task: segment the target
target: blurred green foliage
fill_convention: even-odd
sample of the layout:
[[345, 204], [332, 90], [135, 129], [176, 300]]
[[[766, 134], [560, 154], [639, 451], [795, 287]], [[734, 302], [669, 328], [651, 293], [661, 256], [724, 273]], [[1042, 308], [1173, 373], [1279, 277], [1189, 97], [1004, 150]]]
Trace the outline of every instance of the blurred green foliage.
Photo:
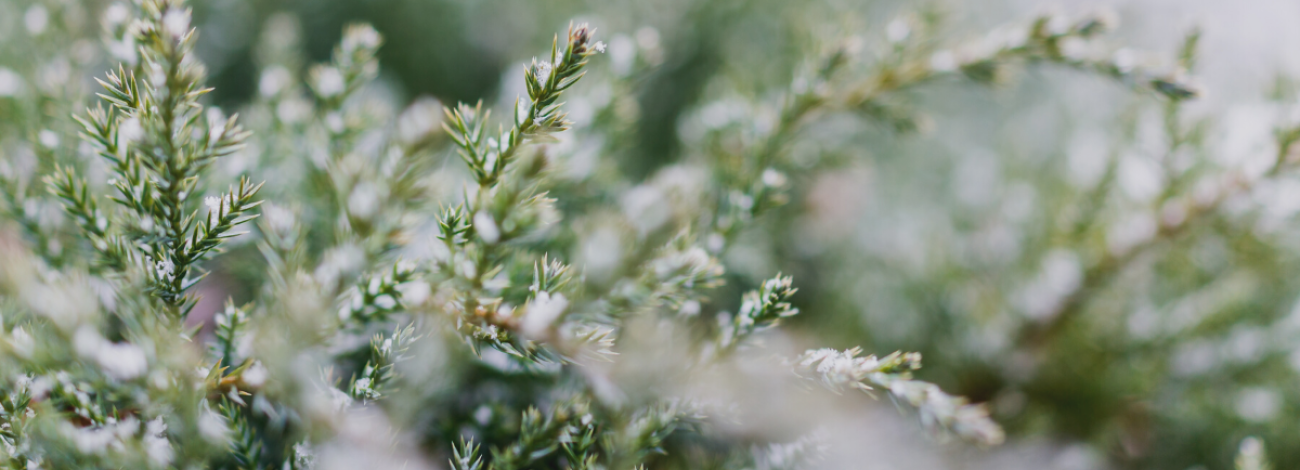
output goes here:
[[[1293, 214], [1273, 206], [1295, 196], [1289, 173], [1226, 196], [1204, 212], [1169, 204], [1197, 200], [1204, 182], [1237, 171], [1213, 136], [1232, 124], [1183, 102], [1054, 65], [1006, 77], [1006, 70], [973, 68], [961, 72], [994, 88], [940, 79], [853, 108], [828, 110], [792, 140], [788, 157], [809, 174], [797, 177], [787, 203], [727, 247], [720, 257], [734, 265], [708, 309], [736, 311], [743, 293], [756, 288], [775, 271], [793, 275], [800, 292], [789, 300], [803, 313], [791, 319], [795, 342], [880, 351], [905, 350], [923, 352], [927, 366], [916, 374], [962, 396], [988, 403], [1012, 436], [1086, 443], [1120, 468], [1184, 469], [1199, 464], [1225, 469], [1248, 434], [1262, 437], [1279, 469], [1300, 465], [1300, 429], [1291, 419], [1298, 404], [1295, 305], [1300, 262]], [[583, 1], [427, 0], [208, 0], [194, 3], [195, 22], [204, 38], [197, 51], [210, 70], [211, 102], [231, 111], [256, 100], [265, 53], [257, 49], [268, 20], [286, 12], [299, 20], [273, 27], [299, 27], [307, 64], [327, 61], [347, 23], [370, 21], [384, 36], [379, 83], [401, 104], [427, 94], [447, 103], [484, 101], [500, 109], [517, 93], [507, 82], [553, 33], [574, 18], [590, 22], [602, 33], [663, 46], [654, 66], [625, 80], [635, 105], [626, 129], [608, 130], [602, 157], [618, 163], [612, 186], [625, 188], [648, 183], [663, 169], [734, 150], [780, 102], [779, 94], [823, 44], [855, 34], [866, 45], [856, 58], [858, 72], [890, 66], [889, 20], [901, 15], [933, 28], [925, 41], [961, 44], [997, 25], [1021, 19], [1001, 5], [936, 6], [889, 2], [734, 0]], [[1295, 124], [1287, 119], [1295, 98], [1282, 89], [1272, 102], [1281, 118], [1254, 124], [1280, 132], [1265, 139], [1286, 161]], [[1154, 232], [1132, 257], [1114, 246], [1136, 223], [1176, 228]], [[732, 101], [748, 102], [721, 129], [702, 129], [700, 115]], [[1196, 72], [1187, 49], [1155, 51], [1154, 56]], [[562, 194], [602, 198], [600, 191], [578, 186], [558, 189]], [[234, 262], [222, 268], [235, 280], [253, 277]], [[229, 290], [244, 300], [257, 293], [237, 280]], [[62, 117], [67, 109], [34, 113]]]

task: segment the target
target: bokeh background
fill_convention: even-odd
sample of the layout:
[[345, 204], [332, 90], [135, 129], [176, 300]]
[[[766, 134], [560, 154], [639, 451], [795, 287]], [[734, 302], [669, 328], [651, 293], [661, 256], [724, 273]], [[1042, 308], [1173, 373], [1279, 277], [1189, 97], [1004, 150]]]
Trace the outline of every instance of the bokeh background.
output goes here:
[[[1187, 31], [1200, 27], [1199, 57], [1191, 74], [1205, 93], [1184, 106], [1177, 120], [1199, 131], [1195, 142], [1170, 152], [1160, 102], [1105, 78], [1049, 66], [1028, 67], [994, 87], [946, 81], [910, 91], [901, 103], [911, 124], [902, 128], [851, 115], [826, 115], [793, 145], [792, 157], [827, 161], [763, 230], [747, 234], [724, 254], [733, 271], [719, 298], [732, 298], [778, 271], [794, 275], [800, 290], [791, 341], [879, 351], [920, 350], [927, 360], [918, 377], [986, 403], [1011, 435], [1007, 445], [988, 450], [945, 445], [897, 429], [909, 427], [887, 402], [844, 419], [853, 460], [868, 468], [1180, 469], [1229, 468], [1241, 438], [1261, 436], [1278, 468], [1300, 466], [1300, 375], [1300, 223], [1300, 180], [1284, 173], [1232, 198], [1205, 220], [1128, 263], [1098, 288], [1085, 292], [1079, 316], [1043, 344], [1020, 344], [1019, 326], [1058, 306], [1105, 251], [1151, 221], [1139, 217], [1167, 192], [1188, 193], [1161, 178], [1170, 165], [1205, 176], [1252, 170], [1275, 152], [1272, 136], [1277, 123], [1296, 117], [1290, 77], [1300, 73], [1300, 3], [1279, 0], [1054, 2], [1014, 1], [941, 2], [729, 0], [551, 1], [511, 0], [195, 0], [195, 24], [203, 37], [197, 51], [210, 70], [213, 103], [234, 111], [257, 98], [266, 41], [297, 39], [308, 63], [326, 61], [347, 23], [368, 21], [385, 36], [377, 92], [399, 107], [424, 97], [453, 102], [508, 103], [519, 91], [519, 66], [571, 20], [590, 22], [611, 47], [595, 73], [627, 82], [632, 126], [607, 156], [629, 182], [648, 181], [701, 149], [707, 131], [761, 119], [821, 44], [856, 35], [867, 45], [856, 59], [869, 68], [892, 19], [932, 11], [942, 17], [938, 38], [957, 47], [999, 25], [1026, 21], [1045, 12], [1073, 14], [1105, 8], [1117, 13], [1119, 25], [1103, 42], [1171, 63]], [[24, 2], [4, 0], [0, 2], [0, 41], [21, 41], [32, 20]], [[222, 266], [213, 280], [238, 297], [240, 266]], [[1100, 222], [1077, 233], [1064, 227], [1095, 205]], [[88, 17], [79, 22], [96, 39], [98, 22]], [[91, 1], [87, 16], [103, 8]]]

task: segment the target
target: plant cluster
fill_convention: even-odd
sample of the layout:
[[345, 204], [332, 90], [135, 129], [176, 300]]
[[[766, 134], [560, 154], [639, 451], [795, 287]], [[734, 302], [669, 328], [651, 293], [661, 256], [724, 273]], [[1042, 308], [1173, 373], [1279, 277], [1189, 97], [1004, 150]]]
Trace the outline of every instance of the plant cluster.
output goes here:
[[[1025, 393], [1076, 350], [1064, 347], [1107, 332], [1078, 326], [1101, 290], [1266, 181], [1286, 174], [1300, 127], [1282, 126], [1271, 165], [1254, 176], [1215, 172], [1177, 156], [1197, 150], [1204, 129], [1182, 118], [1183, 104], [1200, 92], [1189, 79], [1198, 35], [1189, 35], [1174, 65], [1159, 69], [1099, 43], [1114, 21], [1106, 15], [1045, 15], [950, 48], [929, 14], [890, 22], [876, 60], [864, 61], [863, 39], [831, 41], [771, 99], [707, 104], [683, 120], [683, 157], [641, 180], [600, 155], [622, 153], [634, 117], [623, 93], [663, 60], [652, 40], [636, 46], [624, 35], [602, 40], [588, 24], [573, 24], [519, 74], [522, 95], [498, 105], [444, 105], [427, 97], [398, 110], [378, 92], [380, 33], [369, 25], [349, 25], [326, 63], [304, 65], [292, 18], [272, 17], [257, 48], [257, 94], [237, 116], [205, 103], [207, 72], [194, 50], [201, 40], [184, 0], [143, 0], [94, 10], [103, 20], [98, 44], [72, 34], [90, 13], [83, 6], [57, 1], [31, 3], [22, 14], [25, 31], [57, 59], [0, 67], [0, 113], [17, 117], [0, 122], [0, 326], [0, 468], [233, 468], [237, 469], [450, 468], [460, 470], [694, 468], [813, 469], [834, 453], [823, 422], [858, 409], [855, 392], [892, 401], [938, 439], [991, 447], [1007, 439], [988, 408], [921, 379], [920, 352], [863, 355], [863, 348], [820, 348], [817, 340], [781, 333], [834, 297], [798, 291], [796, 277], [754, 268], [745, 252], [776, 253], [822, 176], [841, 167], [830, 144], [809, 153], [820, 125], [843, 116], [881, 124], [897, 137], [928, 128], [913, 97], [934, 82], [1005, 85], [1018, 69], [1046, 64], [1106, 78], [1159, 105], [1170, 154], [1160, 195], [1139, 204], [1112, 201], [1120, 160], [1113, 157], [1081, 205], [1050, 225], [1044, 246], [1022, 256], [1045, 272], [1018, 300], [995, 298], [999, 344], [969, 356], [994, 378], [993, 392], [951, 380], [981, 401]], [[1261, 440], [1240, 441], [1237, 468], [1268, 469]], [[907, 280], [942, 292], [952, 278], [924, 271]], [[1112, 211], [1135, 219], [1122, 234], [1109, 224]], [[943, 328], [973, 330], [971, 316], [955, 315]], [[856, 272], [853, 258], [826, 264], [829, 272]], [[947, 362], [969, 345], [959, 342], [938, 352]], [[96, 74], [96, 97], [75, 77]], [[75, 65], [61, 52], [94, 49]], [[622, 57], [612, 74], [603, 54]], [[1012, 431], [1029, 427], [1011, 414]]]

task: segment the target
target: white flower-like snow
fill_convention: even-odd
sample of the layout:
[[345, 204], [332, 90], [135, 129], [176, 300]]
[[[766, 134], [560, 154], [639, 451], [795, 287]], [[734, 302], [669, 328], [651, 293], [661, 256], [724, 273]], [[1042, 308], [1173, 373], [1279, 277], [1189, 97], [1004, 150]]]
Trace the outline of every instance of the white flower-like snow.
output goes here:
[[209, 409], [205, 409], [200, 414], [198, 426], [201, 435], [210, 442], [223, 444], [228, 442], [230, 430], [227, 424], [226, 419]]
[[269, 374], [267, 368], [259, 361], [253, 363], [250, 367], [243, 372], [242, 376], [244, 383], [254, 388], [264, 385]]
[[20, 326], [13, 328], [10, 337], [10, 343], [18, 354], [24, 357], [30, 357], [35, 347], [35, 342], [33, 337]]
[[396, 307], [397, 303], [395, 299], [389, 295], [385, 294], [376, 297], [374, 301], [374, 305], [379, 308], [385, 310], [390, 310]]
[[553, 294], [543, 291], [538, 294], [528, 307], [521, 324], [521, 331], [526, 337], [535, 338], [542, 338], [546, 336], [549, 329], [568, 307], [569, 303], [563, 294]]
[[175, 270], [175, 265], [170, 259], [163, 259], [155, 262], [155, 269], [158, 276], [165, 278], [171, 276]]
[[500, 231], [495, 221], [490, 214], [480, 211], [475, 214], [473, 218], [473, 225], [479, 236], [488, 244], [495, 244], [500, 238]]
[[163, 31], [174, 40], [179, 40], [189, 32], [191, 20], [189, 12], [174, 8], [169, 10], [163, 15], [162, 22]]
[[540, 83], [545, 84], [550, 76], [553, 66], [549, 61], [542, 61], [535, 64], [535, 76]]
[[123, 145], [139, 141], [144, 137], [145, 132], [139, 119], [133, 117], [123, 121], [119, 127], [118, 132], [119, 145]]
[[146, 454], [152, 462], [159, 466], [167, 466], [173, 458], [174, 452], [165, 434], [168, 427], [160, 416], [148, 422], [146, 426], [146, 431], [143, 438], [143, 442]]
[[315, 77], [316, 81], [316, 91], [323, 97], [328, 98], [336, 96], [344, 92], [346, 88], [346, 81], [340, 70], [334, 67], [323, 67], [318, 70]]
[[93, 360], [107, 376], [117, 380], [129, 380], [142, 376], [148, 369], [148, 361], [144, 350], [132, 343], [113, 343], [103, 338], [99, 333], [89, 326], [83, 326], [74, 333], [73, 341], [75, 349], [80, 356]]
[[372, 26], [363, 24], [348, 28], [342, 40], [341, 47], [344, 52], [349, 55], [360, 49], [376, 49], [382, 44], [382, 37]]
[[8, 68], [0, 67], [0, 97], [4, 97], [15, 96], [22, 92], [25, 87], [22, 77], [15, 72]]

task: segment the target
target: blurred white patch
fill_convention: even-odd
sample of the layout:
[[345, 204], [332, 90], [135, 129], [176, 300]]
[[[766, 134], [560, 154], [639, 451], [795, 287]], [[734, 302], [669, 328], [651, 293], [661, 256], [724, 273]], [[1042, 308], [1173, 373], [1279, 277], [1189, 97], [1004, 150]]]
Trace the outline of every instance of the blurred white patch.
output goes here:
[[131, 19], [131, 12], [126, 5], [119, 3], [114, 3], [107, 7], [104, 11], [102, 18], [104, 25], [110, 28], [118, 26], [123, 24]]
[[598, 109], [587, 96], [586, 94], [576, 94], [568, 98], [565, 107], [569, 114], [568, 118], [575, 123], [589, 124], [595, 120], [595, 116]]
[[94, 354], [94, 358], [106, 375], [118, 380], [129, 380], [141, 376], [146, 372], [148, 367], [147, 358], [144, 351], [137, 346], [127, 343], [114, 343], [104, 342]]
[[1294, 371], [1300, 372], [1300, 348], [1297, 348], [1292, 350], [1292, 351], [1288, 357], [1288, 363]]
[[332, 440], [319, 445], [314, 454], [315, 470], [349, 470], [360, 468], [417, 470], [429, 470], [438, 468], [425, 462], [411, 444], [411, 439], [402, 435], [390, 425], [382, 412], [373, 408], [360, 408], [349, 411], [339, 424], [337, 436]]
[[712, 253], [721, 253], [726, 247], [726, 238], [720, 233], [715, 232], [708, 235], [705, 240], [705, 247]]
[[1161, 316], [1156, 308], [1148, 303], [1144, 302], [1139, 306], [1128, 316], [1126, 324], [1129, 335], [1138, 340], [1149, 340], [1154, 338], [1161, 332]]
[[382, 41], [381, 35], [371, 26], [363, 24], [352, 26], [347, 28], [340, 45], [345, 55], [350, 55], [360, 50], [375, 49], [381, 45]]
[[224, 417], [205, 407], [200, 413], [198, 428], [201, 435], [211, 443], [218, 444], [223, 444], [228, 443], [230, 430]]
[[[505, 109], [513, 109], [517, 98], [527, 97], [527, 86], [523, 74], [518, 71], [531, 66], [528, 62], [519, 62], [512, 66], [505, 67], [498, 81], [499, 85], [497, 101], [500, 103], [511, 104]], [[521, 99], [521, 107], [523, 104]]]
[[268, 375], [268, 370], [260, 361], [256, 361], [248, 368], [243, 372], [242, 377], [243, 381], [248, 385], [255, 388], [259, 388], [264, 385]]
[[427, 301], [432, 294], [432, 289], [428, 282], [418, 281], [399, 284], [396, 288], [400, 293], [403, 303], [412, 306], [417, 306], [422, 304]]
[[509, 371], [516, 365], [508, 354], [492, 347], [485, 347], [480, 350], [480, 358], [483, 363], [502, 371]]
[[261, 207], [261, 215], [263, 223], [281, 237], [287, 237], [297, 225], [297, 218], [295, 213], [292, 209], [273, 203], [268, 202]]
[[664, 193], [659, 188], [646, 184], [641, 184], [622, 194], [620, 201], [623, 213], [642, 236], [659, 227], [669, 220], [671, 213], [671, 209], [667, 203]]
[[488, 244], [494, 244], [500, 239], [500, 231], [496, 222], [491, 215], [484, 211], [478, 211], [473, 218], [473, 227], [481, 239]]
[[373, 217], [379, 209], [381, 198], [378, 188], [372, 184], [367, 182], [363, 182], [354, 187], [348, 199], [348, 210], [354, 216], [360, 219], [367, 220]]
[[168, 439], [165, 434], [167, 426], [160, 416], [148, 422], [143, 440], [146, 455], [149, 457], [150, 461], [159, 466], [166, 466], [171, 462], [174, 456], [174, 452]]
[[324, 66], [315, 70], [315, 88], [318, 94], [323, 97], [328, 98], [336, 96], [344, 92], [347, 85], [344, 77], [341, 72], [335, 67]]
[[364, 252], [357, 246], [349, 243], [332, 248], [325, 253], [324, 260], [312, 274], [315, 279], [321, 286], [334, 286], [342, 275], [351, 274], [360, 269], [365, 259]]
[[1248, 364], [1258, 362], [1266, 352], [1267, 346], [1267, 336], [1261, 328], [1252, 326], [1240, 325], [1235, 327], [1224, 341], [1221, 347], [1221, 353], [1224, 359], [1235, 362]]
[[76, 282], [63, 285], [53, 285], [42, 283], [34, 283], [23, 290], [21, 294], [23, 299], [29, 308], [51, 320], [54, 324], [66, 331], [70, 331], [87, 319], [98, 314], [99, 301], [94, 292], [83, 283]]
[[1187, 206], [1182, 200], [1170, 200], [1163, 205], [1160, 209], [1160, 219], [1159, 223], [1163, 226], [1168, 227], [1176, 227], [1182, 225], [1187, 219], [1188, 213]]
[[274, 96], [285, 90], [292, 85], [293, 77], [291, 73], [284, 67], [277, 64], [273, 64], [264, 69], [258, 83], [258, 89], [260, 94], [264, 97], [269, 98]]
[[564, 157], [563, 165], [559, 165], [558, 171], [567, 179], [578, 181], [588, 178], [595, 171], [600, 161], [601, 153], [604, 147], [604, 137], [599, 135], [585, 136], [579, 140], [570, 133], [562, 133], [557, 135], [561, 142], [554, 146], [555, 154]]
[[708, 170], [696, 166], [684, 165], [672, 165], [657, 172], [653, 178], [653, 184], [664, 191], [668, 196], [682, 204], [688, 205], [687, 209], [693, 211], [699, 209], [696, 205], [703, 195], [703, 191], [709, 186], [712, 175]]
[[886, 26], [886, 39], [891, 43], [901, 43], [909, 38], [912, 30], [907, 18], [899, 17], [891, 20]]
[[772, 168], [769, 168], [764, 170], [761, 176], [761, 179], [764, 184], [770, 187], [777, 188], [783, 187], [787, 182], [787, 178], [785, 174]]
[[1078, 61], [1084, 60], [1094, 55], [1095, 50], [1094, 43], [1078, 37], [1069, 37], [1061, 40], [1058, 46], [1062, 56], [1069, 60]]
[[243, 147], [219, 161], [224, 172], [234, 178], [247, 173], [252, 168], [256, 167], [262, 154], [262, 146], [257, 142], [248, 142]]
[[49, 16], [48, 12], [44, 6], [39, 4], [30, 6], [23, 15], [23, 23], [28, 32], [34, 35], [40, 35], [47, 29], [49, 22]]
[[396, 307], [396, 299], [386, 293], [375, 298], [374, 303], [376, 307], [387, 310]]
[[1001, 171], [997, 155], [987, 151], [977, 150], [967, 152], [954, 168], [951, 176], [953, 183], [954, 196], [962, 203], [974, 207], [980, 207], [985, 206], [992, 201], [996, 190], [1001, 182]]
[[931, 249], [935, 239], [944, 240], [951, 231], [937, 225], [942, 223], [922, 214], [912, 214], [907, 216], [894, 216], [881, 223], [882, 230], [873, 237], [863, 237], [860, 241], [864, 247], [884, 259], [892, 260], [908, 272], [916, 274], [923, 271], [932, 258], [942, 256], [942, 254]]
[[684, 302], [679, 310], [679, 313], [684, 316], [691, 317], [699, 314], [701, 310], [701, 303], [695, 300], [689, 300]]
[[440, 129], [443, 115], [443, 106], [436, 98], [421, 96], [403, 111], [397, 122], [397, 133], [401, 140], [409, 144], [419, 142]]
[[629, 74], [636, 61], [637, 47], [634, 41], [626, 35], [616, 34], [610, 38], [608, 46], [608, 54], [611, 70], [616, 74], [620, 76], [625, 76]]
[[615, 229], [602, 226], [591, 232], [583, 242], [581, 248], [581, 256], [580, 260], [590, 278], [594, 280], [601, 280], [610, 277], [622, 259], [623, 245], [621, 237]]
[[[766, 248], [767, 244], [760, 242], [750, 242], [745, 239], [729, 246], [723, 255], [728, 270], [755, 279], [761, 278], [779, 270], [771, 252]], [[698, 264], [703, 265], [703, 261]]]
[[1288, 220], [1300, 212], [1300, 181], [1292, 177], [1260, 181], [1251, 195], [1254, 203], [1262, 208], [1263, 215], [1258, 223], [1267, 231], [1286, 229]]
[[1149, 202], [1160, 193], [1163, 188], [1163, 170], [1155, 161], [1142, 155], [1130, 152], [1120, 156], [1118, 171], [1118, 184], [1124, 194], [1134, 201], [1139, 202]]
[[1082, 267], [1076, 254], [1071, 251], [1059, 249], [1050, 252], [1044, 256], [1038, 275], [1023, 288], [1017, 296], [1019, 307], [1028, 317], [1039, 320], [1047, 319], [1057, 312], [1066, 298], [1078, 289], [1082, 281]]
[[6, 97], [15, 96], [21, 93], [25, 87], [23, 78], [12, 70], [4, 67], [0, 67], [0, 97]]
[[1003, 199], [1001, 210], [1002, 215], [1011, 223], [1016, 224], [1024, 222], [1034, 213], [1038, 206], [1036, 202], [1037, 191], [1031, 184], [1023, 182], [1015, 182], [1007, 189]]
[[1022, 233], [1005, 223], [992, 223], [973, 235], [973, 247], [977, 250], [977, 254], [983, 262], [997, 264], [1001, 264], [1014, 261], [1021, 252], [1022, 244]]
[[529, 303], [524, 317], [521, 322], [521, 331], [525, 337], [533, 339], [541, 339], [545, 338], [557, 319], [561, 316], [568, 307], [569, 303], [563, 294], [558, 294], [551, 295], [548, 291], [537, 292], [536, 297]]
[[1235, 405], [1236, 412], [1244, 420], [1257, 423], [1267, 422], [1276, 417], [1282, 406], [1283, 401], [1280, 393], [1272, 388], [1254, 387], [1243, 388], [1238, 394]]
[[1154, 237], [1158, 230], [1157, 222], [1151, 215], [1143, 212], [1135, 212], [1124, 216], [1110, 225], [1107, 234], [1107, 242], [1110, 252], [1115, 255], [1122, 255], [1138, 245], [1146, 242]]
[[1090, 188], [1098, 184], [1105, 172], [1108, 158], [1108, 137], [1104, 132], [1094, 127], [1087, 127], [1078, 130], [1072, 135], [1068, 144], [1067, 154], [1068, 158], [1068, 173], [1067, 177], [1077, 188]]
[[1272, 134], [1277, 113], [1275, 106], [1263, 103], [1235, 105], [1225, 111], [1222, 134], [1212, 155], [1217, 155], [1220, 162], [1226, 166], [1238, 168], [1249, 178], [1253, 179], [1261, 175], [1272, 165], [1276, 146]]
[[136, 46], [135, 37], [129, 34], [121, 40], [106, 40], [104, 46], [112, 57], [117, 59], [128, 65], [132, 66], [136, 65], [138, 58], [138, 50]]
[[943, 73], [955, 71], [958, 65], [955, 55], [950, 51], [944, 50], [940, 50], [931, 55], [928, 64], [933, 71]]
[[856, 226], [866, 208], [874, 198], [873, 172], [869, 169], [861, 166], [837, 171], [822, 172], [816, 176], [806, 197], [809, 215], [812, 223], [805, 224], [809, 241], [824, 240], [835, 236], [846, 235]]
[[43, 129], [38, 134], [38, 140], [41, 145], [47, 149], [55, 149], [59, 144], [60, 140], [58, 134], [48, 129]]
[[30, 358], [34, 350], [35, 344], [34, 339], [23, 327], [19, 326], [14, 328], [11, 332], [9, 340], [11, 345], [18, 354], [25, 358]]
[[175, 41], [179, 39], [189, 32], [191, 23], [189, 11], [178, 8], [171, 8], [163, 15], [162, 19], [163, 33], [170, 35]]
[[660, 47], [660, 34], [656, 28], [649, 26], [643, 26], [637, 30], [635, 35], [637, 44], [642, 50], [652, 50]]
[[1080, 443], [1075, 443], [1067, 446], [1059, 452], [1053, 460], [1049, 468], [1056, 470], [1087, 470], [1104, 468], [1105, 458], [1097, 450], [1086, 444]]
[[312, 113], [312, 107], [309, 101], [297, 96], [290, 96], [280, 101], [276, 106], [276, 118], [282, 122], [288, 124], [296, 124], [301, 122], [307, 118]]
[[1170, 368], [1174, 375], [1184, 377], [1189, 377], [1201, 375], [1213, 369], [1218, 365], [1217, 350], [1212, 344], [1203, 340], [1196, 340], [1179, 345], [1174, 351], [1171, 357]]
[[696, 114], [697, 122], [706, 130], [712, 130], [721, 128], [742, 120], [748, 120], [751, 115], [750, 103], [737, 99], [725, 99], [711, 102], [700, 108]]
[[482, 426], [486, 426], [493, 415], [492, 409], [486, 405], [480, 405], [473, 414], [475, 421]]

